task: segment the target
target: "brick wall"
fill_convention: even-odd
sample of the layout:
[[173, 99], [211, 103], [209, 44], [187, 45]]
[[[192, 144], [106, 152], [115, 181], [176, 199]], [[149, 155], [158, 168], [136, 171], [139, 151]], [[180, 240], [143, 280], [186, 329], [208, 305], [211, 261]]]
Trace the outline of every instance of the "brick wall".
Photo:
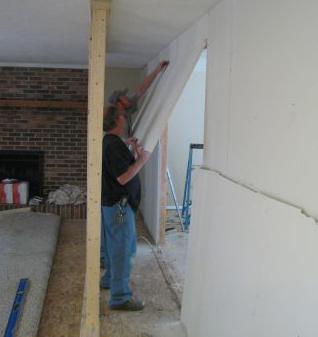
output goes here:
[[[68, 183], [82, 186], [86, 186], [86, 154], [87, 132], [87, 112], [85, 108], [62, 108], [34, 107], [8, 106], [0, 105], [0, 150], [17, 150], [44, 151], [44, 195], [62, 185]], [[87, 70], [77, 69], [56, 69], [34, 68], [0, 67], [0, 99], [25, 101], [27, 106], [29, 101], [59, 101], [68, 106], [67, 102], [87, 102]]]

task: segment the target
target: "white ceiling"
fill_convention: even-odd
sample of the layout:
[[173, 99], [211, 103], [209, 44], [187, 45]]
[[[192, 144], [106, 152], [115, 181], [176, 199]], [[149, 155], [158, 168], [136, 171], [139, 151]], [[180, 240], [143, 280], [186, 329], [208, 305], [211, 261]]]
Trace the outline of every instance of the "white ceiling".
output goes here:
[[[88, 51], [89, 0], [0, 0], [0, 64], [22, 64], [86, 66]], [[108, 45], [108, 63], [113, 66], [142, 67], [173, 39], [188, 27], [218, 1], [216, 0], [113, 0]]]

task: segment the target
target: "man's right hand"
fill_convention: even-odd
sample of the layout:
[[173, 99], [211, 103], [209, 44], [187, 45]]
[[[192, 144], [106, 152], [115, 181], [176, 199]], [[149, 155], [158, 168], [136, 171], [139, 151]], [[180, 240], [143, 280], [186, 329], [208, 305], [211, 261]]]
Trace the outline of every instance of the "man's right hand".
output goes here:
[[120, 185], [124, 185], [129, 182], [132, 178], [136, 176], [150, 157], [151, 153], [143, 149], [143, 148], [138, 142], [134, 142], [135, 152], [136, 156], [136, 160], [133, 164], [129, 166], [128, 170], [119, 177], [117, 179]]

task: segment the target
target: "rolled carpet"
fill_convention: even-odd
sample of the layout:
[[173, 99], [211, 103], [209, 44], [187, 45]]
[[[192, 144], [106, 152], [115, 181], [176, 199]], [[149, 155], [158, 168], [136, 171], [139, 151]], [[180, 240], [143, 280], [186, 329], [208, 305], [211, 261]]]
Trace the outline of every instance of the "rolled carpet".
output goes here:
[[60, 222], [60, 218], [55, 215], [29, 212], [12, 214], [2, 214], [0, 213], [0, 336], [3, 336], [5, 330], [20, 279], [27, 278], [30, 280], [30, 287], [27, 293], [26, 300], [16, 337], [36, 337], [46, 291], [55, 252]]

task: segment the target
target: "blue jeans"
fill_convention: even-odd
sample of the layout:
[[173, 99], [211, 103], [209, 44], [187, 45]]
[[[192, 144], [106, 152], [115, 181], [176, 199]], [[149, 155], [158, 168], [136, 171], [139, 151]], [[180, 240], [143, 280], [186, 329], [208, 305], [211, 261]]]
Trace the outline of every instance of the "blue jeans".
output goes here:
[[124, 303], [132, 297], [132, 292], [129, 286], [129, 282], [134, 258], [136, 254], [136, 234], [135, 213], [128, 204], [125, 208], [125, 215], [122, 222], [118, 222], [118, 218], [116, 216], [120, 210], [118, 204], [111, 207], [102, 206], [102, 244], [104, 252], [104, 266], [106, 271], [102, 279], [102, 287], [109, 287], [111, 291], [110, 305], [115, 305]]

